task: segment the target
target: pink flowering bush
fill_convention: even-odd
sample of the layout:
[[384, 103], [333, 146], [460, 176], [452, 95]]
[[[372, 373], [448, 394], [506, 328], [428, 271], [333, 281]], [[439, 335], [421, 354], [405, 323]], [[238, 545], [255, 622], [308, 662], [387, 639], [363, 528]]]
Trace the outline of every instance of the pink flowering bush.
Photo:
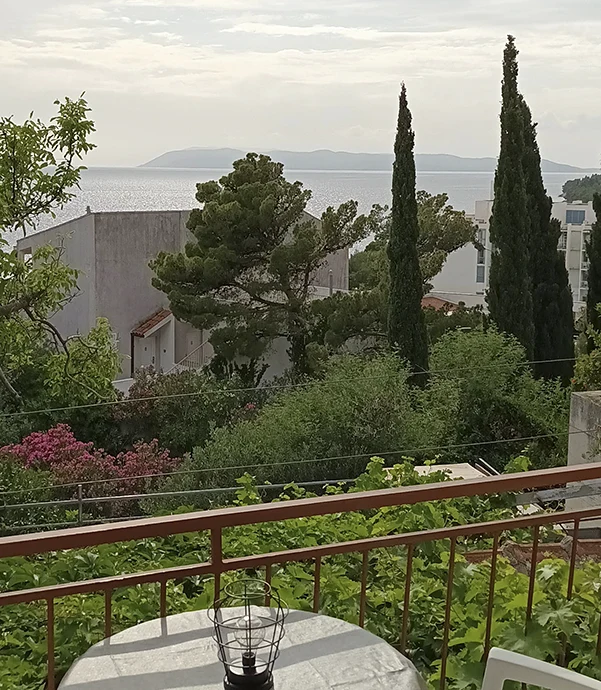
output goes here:
[[[171, 457], [169, 451], [160, 449], [157, 439], [149, 443], [141, 442], [135, 444], [132, 450], [113, 456], [102, 449], [94, 448], [93, 444], [78, 441], [68, 425], [60, 424], [44, 432], [35, 432], [23, 439], [21, 443], [0, 448], [0, 454], [14, 458], [29, 469], [49, 472], [52, 484], [83, 484], [84, 497], [93, 497], [151, 492], [158, 484], [161, 478], [157, 476], [174, 470], [180, 463], [182, 459]], [[121, 514], [132, 509], [132, 504], [122, 502], [111, 503], [110, 515]], [[65, 487], [63, 495], [73, 496], [75, 487]]]

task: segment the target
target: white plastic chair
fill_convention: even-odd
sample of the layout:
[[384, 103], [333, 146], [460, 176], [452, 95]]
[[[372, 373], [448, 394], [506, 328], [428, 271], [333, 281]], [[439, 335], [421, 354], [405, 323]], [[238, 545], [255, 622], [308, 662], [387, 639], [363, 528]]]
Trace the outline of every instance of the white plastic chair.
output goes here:
[[550, 690], [601, 690], [601, 681], [595, 680], [570, 670], [523, 655], [497, 648], [492, 648], [487, 663], [482, 686], [482, 690], [502, 690], [505, 681], [515, 681], [529, 685], [546, 688]]

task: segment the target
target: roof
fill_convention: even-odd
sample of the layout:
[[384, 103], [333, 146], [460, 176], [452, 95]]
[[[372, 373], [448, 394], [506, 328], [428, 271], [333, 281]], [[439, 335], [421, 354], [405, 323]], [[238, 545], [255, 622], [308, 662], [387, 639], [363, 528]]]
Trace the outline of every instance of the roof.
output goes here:
[[172, 311], [165, 309], [160, 309], [147, 319], [140, 324], [132, 331], [132, 335], [136, 337], [145, 337], [146, 334], [172, 315]]
[[422, 308], [433, 308], [438, 311], [443, 310], [447, 312], [452, 311], [456, 311], [459, 305], [448, 300], [433, 296], [426, 296], [422, 298], [421, 304]]
[[[469, 480], [482, 478], [488, 476], [482, 471], [474, 467], [468, 463], [457, 463], [455, 464], [440, 464], [421, 466], [414, 466], [415, 472], [421, 476], [426, 476], [430, 474], [443, 471], [445, 472], [450, 480]], [[383, 468], [390, 478], [390, 468]]]

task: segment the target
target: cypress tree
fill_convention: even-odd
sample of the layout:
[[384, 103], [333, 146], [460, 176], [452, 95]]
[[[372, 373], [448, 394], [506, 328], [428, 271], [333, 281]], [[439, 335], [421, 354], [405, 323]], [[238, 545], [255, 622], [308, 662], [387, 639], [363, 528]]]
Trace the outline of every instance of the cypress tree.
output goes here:
[[601, 194], [595, 194], [593, 198], [593, 205], [596, 215], [596, 221], [592, 227], [589, 240], [586, 243], [586, 251], [589, 264], [588, 277], [587, 312], [587, 318], [588, 324], [594, 327], [597, 331], [601, 330], [601, 315], [597, 310], [597, 305], [601, 304]]
[[[417, 249], [418, 235], [418, 209], [416, 197], [416, 176], [414, 154], [414, 132], [412, 128], [412, 117], [408, 106], [406, 88], [403, 83], [400, 97], [392, 185], [392, 206], [390, 234], [387, 250], [389, 259], [390, 279], [388, 313], [388, 336], [390, 344], [410, 365], [414, 372], [426, 371], [428, 367], [428, 351], [426, 326], [421, 304], [423, 293], [423, 284]], [[419, 377], [420, 384], [424, 382], [424, 377]]]
[[[562, 228], [560, 222], [552, 217], [552, 200], [547, 194], [542, 177], [540, 152], [537, 141], [536, 127], [527, 103], [522, 99], [524, 139], [523, 166], [527, 197], [529, 225], [529, 270], [532, 287], [532, 301], [534, 332], [534, 359], [539, 362], [546, 360], [572, 360], [574, 356], [574, 323], [572, 294], [564, 258], [557, 248]], [[546, 378], [560, 378], [568, 384], [573, 372], [574, 361], [549, 362], [534, 365], [535, 373]]]
[[514, 37], [509, 36], [504, 55], [502, 93], [501, 128], [501, 147], [495, 179], [495, 192], [490, 227], [490, 237], [493, 247], [487, 300], [491, 317], [500, 330], [515, 336], [525, 348], [528, 357], [532, 358], [534, 351], [534, 333], [531, 282], [529, 274], [529, 220], [527, 195], [523, 169], [524, 135], [522, 100], [517, 87], [518, 64]]

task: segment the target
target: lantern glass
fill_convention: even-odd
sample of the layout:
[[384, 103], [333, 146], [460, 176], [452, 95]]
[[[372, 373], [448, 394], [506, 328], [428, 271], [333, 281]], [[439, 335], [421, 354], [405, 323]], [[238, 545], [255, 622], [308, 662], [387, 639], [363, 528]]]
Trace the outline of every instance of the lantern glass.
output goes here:
[[268, 584], [259, 580], [243, 579], [231, 583], [224, 588], [223, 596], [216, 601], [210, 613], [214, 625], [215, 633], [214, 638], [218, 645], [218, 655], [225, 668], [224, 687], [228, 690], [268, 690], [273, 687], [273, 666], [279, 654], [279, 645], [284, 633], [283, 625], [287, 609], [282, 603], [278, 593]]

